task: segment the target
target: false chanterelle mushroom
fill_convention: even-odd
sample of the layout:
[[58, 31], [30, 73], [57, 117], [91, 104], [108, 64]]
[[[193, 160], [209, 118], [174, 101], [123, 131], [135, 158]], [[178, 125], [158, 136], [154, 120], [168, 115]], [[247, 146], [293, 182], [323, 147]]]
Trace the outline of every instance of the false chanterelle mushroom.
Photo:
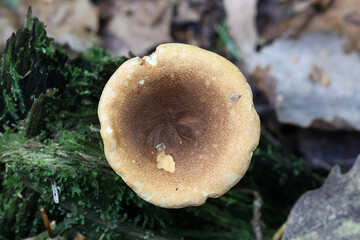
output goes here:
[[167, 208], [178, 208], [203, 204], [207, 198], [221, 196], [237, 183], [245, 173], [248, 167], [254, 150], [258, 144], [260, 132], [260, 121], [252, 102], [252, 92], [245, 78], [235, 65], [217, 54], [187, 44], [164, 44], [157, 47], [154, 53], [143, 58], [136, 57], [127, 61], [118, 68], [105, 86], [100, 100], [98, 112], [101, 125], [101, 135], [103, 139], [106, 157], [113, 170], [142, 198], [156, 205]]

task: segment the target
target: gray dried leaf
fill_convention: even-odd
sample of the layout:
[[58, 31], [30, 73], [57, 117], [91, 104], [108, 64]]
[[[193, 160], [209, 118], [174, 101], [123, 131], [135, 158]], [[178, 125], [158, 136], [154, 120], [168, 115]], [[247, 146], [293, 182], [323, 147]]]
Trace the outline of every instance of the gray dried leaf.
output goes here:
[[[297, 40], [293, 40], [285, 38], [280, 38], [272, 44], [264, 48], [258, 53], [247, 58], [247, 62], [250, 72], [255, 72], [260, 69], [270, 69], [267, 71], [270, 76], [257, 79], [257, 85], [266, 86], [271, 87], [265, 91], [271, 104], [275, 109], [280, 123], [294, 124], [304, 128], [312, 126], [319, 127], [319, 125], [313, 123], [320, 122], [327, 123], [327, 127], [331, 125], [333, 129], [353, 129], [360, 130], [360, 116], [359, 112], [360, 106], [360, 86], [359, 82], [360, 70], [360, 54], [355, 52], [348, 54], [344, 53], [342, 46], [344, 39], [334, 33], [326, 32], [318, 32], [302, 36]], [[310, 78], [314, 73], [314, 66], [321, 70], [319, 76], [320, 83], [315, 82]], [[275, 79], [272, 83], [266, 84], [271, 79]]]

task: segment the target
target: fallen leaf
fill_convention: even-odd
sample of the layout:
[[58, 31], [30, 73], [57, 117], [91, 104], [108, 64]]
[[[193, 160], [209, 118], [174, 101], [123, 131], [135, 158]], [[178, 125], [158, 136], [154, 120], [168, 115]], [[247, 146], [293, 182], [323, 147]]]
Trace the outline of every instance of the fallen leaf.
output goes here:
[[285, 231], [282, 240], [320, 240], [359, 239], [360, 237], [360, 157], [360, 155], [355, 164], [349, 172], [345, 174], [341, 174], [339, 166], [335, 166], [332, 170], [324, 184], [321, 188], [306, 192], [297, 202], [292, 209], [286, 224]]
[[[326, 128], [332, 125], [332, 129], [353, 129], [360, 130], [360, 116], [359, 112], [360, 106], [360, 86], [357, 79], [360, 75], [360, 55], [355, 52], [349, 54], [345, 54], [342, 49], [343, 39], [334, 33], [318, 32], [301, 36], [301, 38], [297, 40], [286, 39], [285, 37], [279, 39], [272, 44], [265, 47], [259, 52], [247, 58], [247, 64], [249, 72], [256, 73], [256, 69], [263, 69], [267, 67], [271, 67], [271, 75], [258, 79], [257, 84], [261, 84], [271, 88], [264, 91], [272, 106], [275, 108], [278, 119], [281, 123], [293, 124], [305, 128], [312, 126], [322, 128], [316, 122], [327, 123]], [[314, 66], [319, 66], [329, 79], [325, 79], [323, 84], [315, 84], [311, 81], [310, 76]], [[299, 60], [295, 63], [289, 60], [290, 55], [296, 55]], [[272, 78], [276, 79], [276, 84], [268, 84], [265, 82]], [[328, 52], [328, 58], [321, 57], [324, 51]]]
[[307, 1], [295, 1], [292, 3], [291, 10], [288, 18], [284, 19], [281, 24], [283, 25], [282, 32], [285, 32], [289, 30], [294, 30], [298, 36], [299, 35], [305, 33], [320, 31], [329, 31], [336, 32], [340, 34], [346, 33], [345, 34], [347, 40], [344, 46], [347, 53], [353, 50], [360, 51], [360, 1], [356, 0], [309, 0]]
[[114, 14], [107, 27], [107, 32], [108, 38], [106, 39], [104, 44], [111, 49], [113, 54], [120, 55], [127, 55], [130, 51], [136, 55], [143, 55], [150, 49], [161, 43], [171, 41], [170, 30], [172, 12], [172, 2], [165, 0], [143, 1], [141, 0], [120, 0], [115, 2], [114, 10]]
[[294, 36], [299, 36], [304, 33], [323, 31], [330, 31], [345, 35], [346, 39], [344, 46], [345, 51], [348, 52], [355, 50], [360, 51], [360, 1], [356, 0], [295, 0], [291, 1], [260, 1], [257, 19], [259, 28], [259, 34], [268, 42], [280, 36], [284, 33], [290, 30]]
[[89, 0], [65, 0], [61, 1], [49, 0], [26, 0], [19, 2], [21, 3], [15, 7], [20, 16], [25, 17], [28, 7], [31, 6], [32, 8], [33, 15], [36, 16], [45, 23], [48, 36], [54, 38], [56, 43], [63, 45], [67, 44], [72, 50], [80, 52], [86, 51], [87, 49], [91, 47], [94, 42], [98, 42], [99, 40], [96, 35], [99, 28], [99, 15], [97, 9], [91, 4]]
[[224, 6], [226, 11], [229, 28], [230, 34], [233, 37], [236, 44], [239, 49], [245, 57], [250, 54], [255, 50], [257, 39], [257, 34], [255, 22], [256, 18], [257, 8], [257, 0], [244, 0], [238, 1], [228, 0], [224, 0]]
[[307, 32], [312, 32], [322, 30], [335, 31], [339, 33], [346, 32], [347, 41], [345, 44], [345, 48], [347, 52], [354, 50], [360, 51], [360, 0], [334, 0], [332, 4], [321, 14], [316, 14], [311, 20], [308, 25], [304, 30]]

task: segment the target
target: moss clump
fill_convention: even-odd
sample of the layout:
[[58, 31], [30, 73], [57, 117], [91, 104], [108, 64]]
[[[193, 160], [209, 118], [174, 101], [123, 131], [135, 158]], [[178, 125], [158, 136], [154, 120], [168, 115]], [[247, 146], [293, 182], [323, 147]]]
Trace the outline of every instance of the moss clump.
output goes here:
[[0, 98], [0, 126], [6, 123], [14, 122], [25, 118], [36, 97], [43, 93], [48, 89], [62, 89], [66, 86], [66, 81], [64, 81], [62, 72], [65, 66], [67, 56], [63, 53], [55, 49], [52, 43], [52, 39], [46, 36], [46, 32], [44, 28], [44, 24], [31, 15], [31, 8], [26, 19], [24, 28], [19, 30], [8, 39], [5, 50], [2, 53], [0, 59], [0, 86], [2, 98]]
[[[0, 107], [0, 132], [4, 125], [9, 126], [13, 123], [24, 120], [27, 116], [31, 107], [35, 107], [27, 121], [34, 121], [28, 124], [27, 137], [33, 137], [45, 130], [44, 136], [49, 138], [49, 134], [54, 134], [58, 130], [69, 127], [76, 122], [73, 117], [72, 113], [89, 111], [94, 110], [103, 87], [115, 69], [125, 61], [125, 57], [110, 57], [109, 52], [95, 46], [85, 55], [72, 61], [68, 60], [67, 55], [56, 48], [53, 43], [53, 39], [47, 37], [44, 24], [31, 14], [30, 8], [23, 28], [17, 31], [7, 42], [6, 48], [2, 53], [0, 59]], [[71, 117], [73, 121], [65, 123], [66, 117]], [[40, 121], [40, 117], [45, 115], [47, 119]], [[93, 120], [97, 117], [94, 113]]]
[[[60, 221], [71, 221], [67, 229], [83, 226], [93, 229], [100, 233], [105, 233], [110, 236], [128, 235], [134, 237], [144, 236], [147, 231], [154, 231], [168, 237], [186, 237], [200, 239], [237, 239], [241, 238], [254, 239], [250, 222], [253, 217], [253, 197], [255, 191], [261, 194], [264, 201], [262, 216], [265, 236], [269, 236], [273, 233], [275, 228], [286, 220], [286, 211], [301, 193], [308, 188], [319, 185], [319, 181], [311, 176], [309, 170], [298, 162], [299, 160], [274, 148], [271, 155], [261, 148], [269, 145], [263, 142], [259, 150], [255, 153], [253, 165], [240, 184], [225, 195], [217, 199], [210, 199], [204, 206], [173, 210], [160, 209], [142, 200], [116, 175], [108, 165], [103, 154], [103, 149], [98, 130], [93, 124], [76, 131], [61, 131], [61, 137], [40, 142], [35, 139], [27, 140], [23, 132], [9, 133], [0, 138], [0, 160], [6, 167], [8, 174], [4, 176], [7, 191], [17, 192], [32, 191], [37, 198], [29, 202], [37, 202], [33, 207], [39, 209], [40, 205], [46, 207], [52, 219]], [[43, 226], [39, 215], [33, 215], [31, 220], [23, 219], [16, 209], [22, 209], [16, 206], [22, 203], [18, 198], [14, 204], [10, 200], [0, 212], [5, 216], [13, 216], [12, 222], [16, 222], [21, 218], [23, 222], [37, 220], [26, 232], [35, 232]], [[54, 181], [60, 188], [60, 202], [57, 206], [53, 201], [51, 185]], [[287, 176], [287, 180], [284, 184], [280, 179], [285, 172]], [[4, 193], [2, 201], [7, 202], [9, 195]], [[264, 168], [274, 169], [268, 174], [264, 174]], [[297, 161], [284, 163], [289, 157]], [[295, 175], [293, 169], [297, 169], [300, 173]], [[0, 223], [0, 229], [4, 229]]]

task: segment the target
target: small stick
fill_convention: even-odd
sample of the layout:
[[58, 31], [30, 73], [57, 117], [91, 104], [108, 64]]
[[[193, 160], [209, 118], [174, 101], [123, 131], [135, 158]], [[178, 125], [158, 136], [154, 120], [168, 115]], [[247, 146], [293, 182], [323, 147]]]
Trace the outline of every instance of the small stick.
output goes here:
[[286, 225], [286, 223], [284, 223], [277, 231], [272, 238], [272, 240], [280, 240], [284, 232]]
[[254, 194], [254, 199], [253, 203], [254, 207], [253, 212], [253, 218], [251, 222], [252, 227], [256, 237], [256, 240], [262, 240], [261, 223], [260, 225], [261, 219], [261, 209], [263, 201], [262, 200], [259, 193], [255, 191]]
[[44, 208], [42, 207], [40, 211], [41, 211], [41, 215], [44, 223], [44, 225], [48, 233], [48, 236], [51, 238], [55, 237], [54, 236], [50, 226], [50, 223], [46, 212]]

